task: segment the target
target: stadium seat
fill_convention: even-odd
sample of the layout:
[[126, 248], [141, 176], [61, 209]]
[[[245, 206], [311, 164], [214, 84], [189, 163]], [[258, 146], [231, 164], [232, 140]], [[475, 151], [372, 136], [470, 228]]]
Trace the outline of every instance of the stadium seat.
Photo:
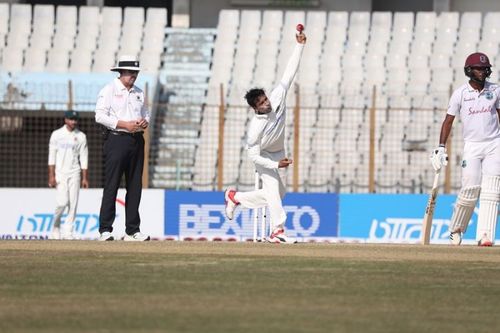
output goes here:
[[[61, 34], [70, 36], [75, 37], [78, 26], [77, 19], [77, 8], [73, 6], [58, 6], [56, 9], [56, 24], [55, 22], [56, 35]], [[95, 25], [89, 24], [84, 28], [87, 30], [93, 29]], [[86, 6], [80, 8], [91, 8]], [[88, 16], [92, 16], [90, 12]]]
[[104, 6], [101, 10], [101, 22], [105, 23], [107, 24], [102, 24], [102, 27], [110, 26], [111, 27], [117, 27], [119, 28], [122, 24], [122, 8], [120, 7], [116, 7]]
[[23, 70], [27, 72], [42, 72], [45, 70], [46, 56], [46, 50], [38, 47], [31, 47], [25, 50], [25, 60]]
[[[93, 57], [94, 61], [92, 67], [92, 72], [103, 73], [108, 73], [112, 67], [116, 64], [115, 59], [115, 52], [107, 48], [103, 49], [99, 48], [94, 51]], [[141, 66], [142, 68], [142, 63]]]
[[42, 5], [38, 4], [34, 6], [33, 23], [33, 33], [39, 34], [41, 36], [52, 36], [54, 31], [54, 20], [55, 22], [54, 5]]
[[432, 53], [432, 49], [434, 38], [434, 34], [432, 31], [432, 36], [430, 32], [429, 35], [425, 35], [421, 34], [418, 36], [416, 35], [414, 40], [412, 41], [411, 45], [410, 50], [412, 54], [418, 54], [429, 55]]
[[68, 71], [72, 73], [86, 73], [91, 72], [92, 58], [92, 51], [85, 49], [74, 49], [71, 53], [71, 63]]
[[167, 12], [166, 8], [161, 8], [149, 7], [146, 11], [146, 16], [145, 29], [147, 30], [148, 26], [164, 28], [167, 24]]
[[436, 24], [436, 28], [438, 31], [446, 29], [450, 29], [457, 30], [459, 25], [459, 13], [457, 12], [441, 12], [438, 17], [437, 20]]
[[82, 28], [88, 29], [92, 29], [94, 27], [98, 28], [101, 24], [101, 17], [100, 8], [96, 6], [80, 6], [78, 13], [78, 26]]
[[11, 5], [10, 18], [10, 34], [14, 33], [19, 34], [27, 34], [29, 35], [31, 31], [32, 11], [31, 5], [27, 4], [18, 4], [16, 3]]
[[[69, 50], [73, 49], [75, 41], [74, 41], [77, 31], [78, 24], [77, 23], [77, 7], [73, 6], [60, 6], [62, 5], [56, 7], [56, 15], [55, 32], [53, 40], [53, 46], [58, 49]], [[87, 32], [94, 29], [98, 29], [98, 25], [88, 24], [85, 29], [86, 33]], [[89, 15], [86, 17], [90, 17], [93, 15]], [[82, 9], [88, 7], [84, 6]]]
[[410, 69], [425, 69], [429, 68], [429, 55], [428, 57], [425, 53], [413, 52], [412, 52], [410, 56], [408, 58], [408, 65]]
[[126, 30], [130, 28], [135, 27], [135, 29], [140, 28], [144, 25], [144, 21], [145, 11], [143, 7], [125, 7], [124, 9], [123, 26], [123, 30]]
[[54, 48], [48, 51], [46, 69], [47, 72], [52, 73], [50, 72], [57, 73], [63, 73], [67, 72], [68, 68], [69, 60], [69, 50], [61, 49], [56, 49]]
[[0, 49], [4, 47], [4, 39], [7, 34], [8, 34], [9, 26], [9, 4], [7, 3], [0, 3], [0, 38], [4, 38], [0, 40]]
[[416, 13], [415, 31], [417, 31], [424, 28], [428, 28], [434, 30], [436, 26], [436, 22], [437, 18], [436, 12], [432, 12], [420, 11]]
[[11, 30], [8, 35], [7, 38], [7, 46], [9, 46], [12, 48], [25, 49], [28, 47], [29, 43], [29, 39], [30, 35], [24, 33], [18, 32]]
[[463, 12], [460, 18], [460, 28], [459, 28], [461, 31], [465, 29], [475, 29], [479, 31], [482, 25], [482, 16], [481, 12], [469, 12], [465, 11], [467, 12]]
[[14, 73], [22, 71], [23, 62], [24, 58], [23, 49], [15, 46], [11, 46], [7, 45], [3, 50], [2, 54], [2, 58], [1, 67], [3, 71], [12, 72]]
[[485, 14], [484, 21], [482, 27], [482, 40], [487, 39], [493, 42], [499, 42], [500, 40], [500, 31], [498, 27], [497, 26], [497, 22], [499, 22], [500, 18], [500, 12], [489, 12]]
[[161, 63], [161, 58], [160, 53], [156, 53], [154, 52], [152, 53], [144, 50], [140, 53], [139, 57], [141, 66], [143, 72], [154, 74], [158, 73]]
[[490, 57], [492, 57], [492, 58], [497, 56], [499, 51], [499, 44], [498, 42], [494, 42], [488, 39], [486, 40], [482, 39], [479, 43], [477, 47], [477, 50], [484, 53]]

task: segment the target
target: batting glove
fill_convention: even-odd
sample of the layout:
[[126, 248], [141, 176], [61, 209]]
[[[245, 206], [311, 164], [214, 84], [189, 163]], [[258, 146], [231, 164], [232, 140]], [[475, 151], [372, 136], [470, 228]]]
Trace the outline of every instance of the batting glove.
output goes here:
[[445, 147], [440, 146], [432, 151], [430, 159], [432, 165], [435, 170], [435, 171], [439, 171], [440, 169], [448, 164], [448, 156], [446, 153]]

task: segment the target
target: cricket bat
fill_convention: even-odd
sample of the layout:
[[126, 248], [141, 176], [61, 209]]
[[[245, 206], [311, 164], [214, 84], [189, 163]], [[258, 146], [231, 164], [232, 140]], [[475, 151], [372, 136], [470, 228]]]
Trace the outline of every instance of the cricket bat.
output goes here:
[[421, 240], [421, 245], [429, 245], [430, 241], [430, 235], [432, 224], [435, 206], [437, 197], [438, 190], [438, 186], [440, 170], [438, 170], [435, 174], [433, 185], [431, 190], [422, 223]]

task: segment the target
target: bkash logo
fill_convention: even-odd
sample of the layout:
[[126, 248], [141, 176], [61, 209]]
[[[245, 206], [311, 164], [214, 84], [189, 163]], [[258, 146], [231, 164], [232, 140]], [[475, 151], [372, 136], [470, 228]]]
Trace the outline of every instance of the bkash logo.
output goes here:
[[[369, 235], [370, 241], [389, 242], [409, 242], [419, 239], [421, 235], [422, 222], [422, 218], [403, 218], [393, 217], [380, 221], [373, 219]], [[451, 215], [449, 219], [433, 219], [431, 231], [431, 240], [447, 240], [449, 237], [449, 229]], [[476, 206], [474, 209], [473, 214], [477, 217], [471, 219], [468, 225], [469, 227], [475, 224], [480, 209]], [[455, 204], [450, 205], [454, 208]]]
[[[16, 228], [16, 232], [23, 233], [47, 233], [52, 231], [54, 222], [54, 213], [34, 213], [29, 215], [20, 215]], [[75, 216], [75, 232], [81, 234], [97, 232], [99, 228], [99, 213], [77, 213]], [[117, 205], [125, 208], [125, 200], [117, 198], [116, 201]], [[61, 217], [61, 224], [64, 224], [67, 214], [63, 214]], [[116, 213], [115, 219], [121, 215], [117, 214]]]

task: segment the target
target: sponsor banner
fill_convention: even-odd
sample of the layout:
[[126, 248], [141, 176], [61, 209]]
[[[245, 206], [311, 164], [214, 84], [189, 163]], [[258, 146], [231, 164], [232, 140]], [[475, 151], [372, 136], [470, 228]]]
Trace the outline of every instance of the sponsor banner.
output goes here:
[[[0, 199], [4, 208], [2, 212], [2, 222], [0, 226], [0, 239], [46, 239], [50, 234], [53, 227], [56, 192], [54, 189], [2, 188], [0, 192]], [[80, 189], [79, 199], [75, 224], [75, 233], [78, 239], [98, 239], [99, 215], [102, 194], [102, 189]], [[143, 189], [140, 208], [141, 222], [141, 231], [155, 238], [163, 238], [164, 234], [163, 227], [163, 214], [164, 190]], [[116, 218], [113, 225], [115, 238], [122, 238], [125, 232], [125, 189], [120, 189], [117, 196], [116, 211]], [[61, 224], [65, 222], [66, 214], [63, 214]]]
[[[165, 233], [167, 237], [178, 239], [215, 239], [249, 240], [253, 238], [253, 228], [255, 210], [237, 207], [234, 220], [228, 220], [225, 215], [224, 193], [218, 192], [166, 191], [165, 198]], [[338, 194], [316, 194], [288, 193], [283, 202], [287, 217], [286, 225], [287, 235], [303, 240], [316, 239], [326, 239], [338, 236]]]
[[[339, 238], [368, 242], [399, 243], [415, 243], [420, 241], [422, 221], [429, 195], [393, 194], [341, 194], [340, 199], [340, 223]], [[448, 229], [456, 198], [456, 195], [438, 195], [430, 238], [431, 243], [441, 244], [448, 244], [449, 233]], [[475, 244], [478, 208], [476, 207], [471, 221], [463, 239], [463, 243]], [[498, 240], [498, 231], [496, 236]]]

